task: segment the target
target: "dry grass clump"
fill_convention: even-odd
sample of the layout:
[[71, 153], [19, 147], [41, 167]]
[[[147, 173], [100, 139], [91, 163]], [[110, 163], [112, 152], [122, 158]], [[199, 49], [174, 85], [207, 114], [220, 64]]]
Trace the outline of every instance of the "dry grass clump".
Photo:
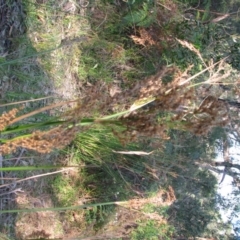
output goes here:
[[169, 47], [173, 46], [176, 42], [174, 38], [168, 33], [166, 33], [166, 31], [162, 29], [157, 26], [152, 26], [152, 27], [145, 29], [147, 28], [140, 28], [136, 29], [135, 34], [130, 36], [130, 37], [136, 45], [140, 45], [146, 47], [146, 48], [151, 47], [155, 47], [156, 50], [160, 52], [167, 46]]
[[145, 29], [144, 28], [140, 28], [138, 31], [139, 36], [135, 35], [131, 35], [130, 37], [134, 42], [135, 44], [145, 46], [151, 45], [149, 46], [156, 45], [157, 43], [153, 38], [149, 32]]
[[[36, 151], [40, 153], [48, 153], [56, 148], [60, 149], [68, 145], [72, 141], [79, 130], [79, 127], [76, 126], [76, 121], [80, 121], [81, 117], [79, 111], [79, 106], [80, 105], [76, 104], [75, 111], [68, 111], [68, 114], [63, 115], [59, 117], [59, 125], [54, 128], [49, 127], [49, 129], [44, 131], [37, 130], [29, 133], [27, 124], [22, 125], [24, 120], [38, 113], [46, 111], [50, 109], [57, 108], [63, 105], [76, 103], [78, 101], [70, 101], [66, 102], [62, 102], [54, 104], [35, 110], [23, 115], [17, 116], [16, 115], [22, 107], [18, 108], [20, 109], [15, 108], [8, 112], [4, 113], [0, 116], [0, 131], [5, 130], [5, 134], [9, 133], [6, 127], [13, 125], [13, 129], [10, 129], [11, 134], [10, 139], [1, 140], [0, 151], [3, 154], [8, 154], [17, 150], [18, 147], [26, 148], [27, 149]], [[17, 131], [24, 131], [19, 135], [13, 135], [15, 131], [15, 127]], [[34, 125], [33, 125], [29, 123], [30, 130]], [[13, 124], [18, 123], [16, 122], [20, 122], [19, 125], [15, 126]], [[49, 122], [47, 125], [55, 124], [53, 121], [53, 123]], [[37, 128], [38, 124], [37, 122], [36, 126]]]
[[42, 131], [37, 131], [32, 133], [30, 136], [19, 137], [12, 140], [10, 140], [0, 147], [0, 152], [4, 154], [6, 154], [10, 153], [14, 151], [19, 147], [25, 148], [27, 149], [36, 151], [40, 153], [48, 153], [52, 151], [52, 150], [56, 148], [60, 149], [64, 147], [70, 143], [74, 138], [78, 130], [78, 128], [76, 127], [68, 128], [65, 126], [60, 126], [50, 130], [41, 132]]
[[150, 203], [155, 205], [156, 206], [168, 206], [172, 204], [176, 199], [175, 193], [173, 188], [171, 187], [173, 186], [169, 186], [168, 189], [169, 190], [159, 190], [155, 196], [147, 198], [137, 199], [132, 199], [128, 201], [127, 202], [127, 206], [125, 207], [129, 207], [131, 209], [142, 209], [144, 206], [145, 205]]

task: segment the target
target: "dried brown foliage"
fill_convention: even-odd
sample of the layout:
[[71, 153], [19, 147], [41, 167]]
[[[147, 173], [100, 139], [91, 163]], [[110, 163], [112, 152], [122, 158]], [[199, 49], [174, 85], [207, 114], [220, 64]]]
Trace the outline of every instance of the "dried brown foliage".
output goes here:
[[[44, 131], [36, 131], [32, 133], [28, 134], [24, 133], [24, 135], [17, 137], [11, 135], [12, 139], [6, 139], [6, 142], [0, 146], [0, 154], [8, 154], [17, 150], [18, 147], [26, 148], [27, 149], [36, 151], [40, 153], [48, 153], [57, 148], [59, 149], [64, 147], [70, 143], [74, 138], [79, 129], [75, 124], [75, 122], [80, 120], [81, 118], [79, 110], [79, 104], [74, 109], [76, 111], [68, 111], [68, 113], [60, 117], [65, 120], [57, 127]], [[76, 103], [76, 101], [69, 101], [67, 102], [62, 102], [41, 108], [20, 116], [15, 116], [21, 108], [17, 109], [15, 108], [8, 112], [4, 113], [0, 116], [0, 131], [3, 131], [7, 127], [23, 120], [31, 116], [44, 111], [61, 106], [67, 103]]]
[[36, 151], [40, 153], [48, 153], [52, 151], [53, 149], [57, 148], [59, 149], [64, 147], [70, 143], [74, 138], [78, 130], [78, 128], [76, 127], [68, 128], [65, 126], [60, 126], [50, 130], [41, 132], [42, 131], [37, 131], [27, 137], [20, 137], [9, 141], [3, 145], [0, 146], [0, 152], [4, 154], [6, 154], [10, 153], [14, 151], [19, 147], [20, 147]]
[[[160, 70], [156, 74], [141, 81], [136, 82], [129, 89], [122, 89], [120, 85], [111, 86], [110, 89], [100, 83], [96, 86], [91, 87], [86, 93], [86, 97], [83, 101], [82, 105], [86, 113], [91, 113], [91, 109], [95, 109], [104, 114], [108, 114], [129, 109], [133, 103], [136, 104], [152, 99], [154, 100], [145, 106], [124, 116], [119, 119], [127, 128], [123, 134], [115, 132], [122, 142], [135, 140], [139, 137], [143, 136], [152, 137], [158, 137], [161, 139], [168, 139], [167, 132], [170, 128], [175, 128], [190, 131], [196, 134], [207, 134], [211, 128], [215, 126], [225, 126], [228, 122], [228, 114], [226, 106], [216, 98], [212, 96], [208, 96], [202, 101], [189, 80], [189, 72], [191, 66], [186, 71], [182, 72], [177, 67], [166, 67]], [[210, 77], [207, 83], [211, 84], [211, 79], [215, 80], [221, 78], [219, 69], [222, 69], [222, 63], [220, 63], [215, 73], [213, 68], [209, 68]], [[166, 78], [171, 80], [165, 83]], [[159, 114], [164, 114], [160, 118]], [[115, 90], [113, 95], [114, 88]]]
[[130, 36], [131, 40], [132, 39], [135, 44], [144, 46], [145, 47], [149, 47], [153, 46], [160, 53], [166, 46], [166, 45], [170, 47], [171, 46], [175, 44], [175, 40], [171, 35], [167, 33], [162, 29], [161, 28], [152, 26], [153, 27], [145, 28], [140, 28], [136, 29], [135, 34]]
[[[163, 4], [159, 2], [155, 3], [160, 6], [157, 9], [156, 18], [155, 20], [157, 24], [153, 25], [153, 23], [151, 26], [147, 28], [145, 27], [141, 27], [135, 28], [134, 34], [130, 35], [130, 37], [133, 41], [135, 44], [140, 45], [146, 47], [153, 47], [157, 50], [155, 51], [161, 52], [167, 46], [171, 47], [169, 46], [175, 45], [176, 41], [173, 36], [175, 34], [173, 34], [175, 30], [175, 25], [174, 21], [170, 22], [169, 23], [169, 19], [175, 19], [179, 17], [181, 17], [180, 16], [177, 4], [172, 1], [173, 0], [168, 0], [163, 2], [165, 3]], [[164, 26], [167, 25], [167, 27]]]
[[[211, 128], [215, 126], [223, 126], [229, 123], [228, 110], [224, 102], [213, 96], [209, 95], [202, 100], [197, 95], [193, 86], [190, 82], [191, 77], [189, 75], [190, 66], [186, 71], [182, 72], [177, 67], [166, 67], [160, 70], [156, 74], [141, 81], [135, 83], [127, 89], [121, 89], [121, 85], [109, 86], [100, 82], [94, 85], [89, 85], [85, 91], [85, 97], [78, 103], [76, 107], [66, 112], [62, 117], [67, 123], [63, 125], [44, 132], [37, 131], [27, 137], [16, 138], [1, 146], [0, 150], [4, 153], [8, 153], [15, 150], [18, 146], [44, 153], [50, 152], [53, 148], [62, 148], [72, 141], [78, 129], [77, 127], [68, 128], [67, 124], [75, 126], [75, 123], [79, 123], [84, 117], [100, 117], [129, 109], [133, 106], [146, 105], [119, 118], [118, 122], [122, 123], [126, 128], [124, 132], [113, 131], [123, 143], [135, 140], [139, 137], [156, 137], [163, 140], [168, 139], [167, 131], [172, 128], [190, 131], [199, 135], [208, 133]], [[9, 124], [13, 123], [17, 110], [14, 109], [8, 113], [3, 114], [0, 118], [0, 125], [3, 130]], [[222, 62], [221, 61], [216, 72], [214, 68], [208, 67], [210, 77], [207, 83], [211, 83], [211, 78], [214, 81], [221, 79]], [[99, 123], [104, 123], [101, 121], [95, 121]], [[110, 125], [110, 122], [103, 122]], [[222, 75], [227, 76], [227, 73]], [[113, 92], [115, 86], [115, 91]]]
[[171, 205], [176, 199], [174, 191], [172, 187], [170, 185], [168, 188], [168, 191], [164, 190], [159, 190], [155, 196], [147, 198], [137, 199], [132, 199], [128, 201], [126, 207], [128, 207], [131, 209], [138, 209], [138, 210], [143, 208], [145, 204], [149, 204], [150, 203], [155, 205], [156, 206], [162, 206]]
[[209, 96], [204, 99], [199, 107], [194, 110], [193, 115], [190, 121], [186, 123], [186, 128], [198, 135], [201, 135], [207, 133], [212, 127], [217, 126], [225, 126], [229, 121], [229, 116], [227, 108], [225, 104], [216, 98], [212, 96]]
[[[194, 110], [193, 105], [197, 100], [194, 90], [186, 80], [188, 76], [186, 70], [183, 74], [177, 68], [165, 68], [157, 73], [156, 75], [137, 83], [132, 90], [128, 91], [129, 95], [134, 96], [138, 99], [145, 99], [151, 97], [155, 98], [155, 101], [137, 112], [134, 112], [127, 116], [121, 118], [124, 124], [128, 126], [127, 132], [131, 134], [131, 139], [140, 136], [157, 136], [163, 139], [167, 139], [167, 130], [172, 127], [172, 123], [176, 122], [173, 127], [191, 131], [197, 134], [205, 134], [214, 126], [223, 125], [227, 123], [227, 113], [225, 108], [222, 103], [215, 101], [211, 104], [202, 104]], [[164, 117], [160, 118], [158, 117], [161, 112], [166, 112], [172, 116], [170, 120]], [[172, 76], [173, 79], [170, 83], [164, 84], [162, 79], [167, 76]], [[213, 98], [209, 97], [208, 100]], [[202, 115], [199, 114], [201, 111]]]
[[136, 44], [145, 46], [148, 45], [155, 45], [157, 44], [157, 40], [156, 42], [151, 35], [146, 29], [142, 28], [140, 28], [138, 32], [139, 32], [139, 36], [131, 35], [130, 37], [134, 42]]
[[3, 113], [0, 117], [0, 131], [4, 130], [16, 116], [16, 114], [17, 114], [19, 110], [15, 108], [6, 113]]
[[206, 68], [207, 66], [204, 61], [201, 55], [199, 50], [194, 47], [194, 45], [187, 41], [178, 39], [177, 40], [182, 46], [187, 48], [191, 51], [195, 53], [203, 63], [205, 66]]

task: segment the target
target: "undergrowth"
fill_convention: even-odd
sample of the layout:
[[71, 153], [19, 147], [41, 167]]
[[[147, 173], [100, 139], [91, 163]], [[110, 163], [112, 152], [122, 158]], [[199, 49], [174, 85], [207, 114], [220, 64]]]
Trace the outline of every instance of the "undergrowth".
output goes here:
[[[26, 149], [46, 154], [60, 148], [62, 157], [59, 167], [74, 166], [74, 170], [57, 176], [51, 183], [54, 202], [57, 207], [82, 206], [90, 203], [95, 205], [77, 211], [71, 210], [62, 216], [68, 219], [70, 227], [76, 228], [79, 235], [84, 236], [85, 232], [105, 237], [101, 231], [107, 225], [109, 237], [114, 232], [121, 237], [129, 236], [133, 239], [170, 239], [175, 234], [179, 235], [197, 236], [203, 232], [208, 222], [202, 222], [201, 229], [188, 227], [188, 221], [181, 223], [182, 212], [174, 208], [175, 195], [171, 183], [178, 192], [179, 184], [186, 189], [186, 198], [190, 201], [189, 195], [200, 185], [199, 191], [205, 196], [210, 196], [214, 183], [210, 186], [204, 181], [199, 183], [198, 178], [212, 179], [199, 172], [188, 173], [186, 169], [189, 164], [184, 158], [198, 158], [195, 150], [184, 152], [183, 148], [174, 147], [185, 142], [175, 144], [170, 141], [176, 137], [208, 134], [212, 128], [225, 126], [229, 121], [228, 111], [224, 103], [218, 101], [218, 95], [205, 94], [198, 86], [204, 84], [217, 84], [229, 77], [232, 68], [239, 69], [238, 50], [238, 40], [231, 35], [233, 30], [227, 32], [225, 26], [212, 12], [213, 1], [205, 1], [198, 9], [195, 5], [199, 1], [147, 1], [101, 1], [89, 2], [90, 6], [84, 13], [78, 5], [67, 11], [65, 5], [52, 2], [41, 4], [34, 1], [23, 1], [27, 17], [24, 23], [27, 28], [27, 34], [13, 37], [12, 42], [14, 46], [9, 54], [0, 58], [0, 76], [5, 82], [3, 90], [3, 103], [44, 96], [55, 95], [54, 105], [46, 106], [51, 100], [38, 103], [25, 101], [22, 106], [14, 108], [8, 106], [0, 117], [1, 143], [2, 154], [9, 154], [20, 149]], [[57, 97], [66, 100], [76, 98], [81, 100], [58, 103]], [[192, 198], [192, 205], [198, 208], [197, 195]], [[176, 216], [167, 222], [169, 212]], [[114, 229], [112, 222], [115, 217], [118, 223]], [[157, 194], [160, 205], [153, 202]], [[186, 184], [185, 175], [192, 180]], [[105, 206], [100, 203], [114, 203]], [[212, 214], [206, 215], [211, 220]]]

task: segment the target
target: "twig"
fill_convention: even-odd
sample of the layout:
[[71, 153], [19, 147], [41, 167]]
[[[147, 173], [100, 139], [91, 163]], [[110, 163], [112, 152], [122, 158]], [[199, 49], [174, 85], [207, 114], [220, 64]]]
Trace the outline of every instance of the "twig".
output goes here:
[[30, 102], [38, 101], [46, 99], [52, 98], [55, 96], [47, 96], [49, 97], [45, 97], [34, 99], [21, 101], [10, 103], [5, 104], [1, 104], [0, 107], [2, 107], [14, 105], [25, 103]]
[[[89, 1], [85, 0], [87, 1], [80, 0], [79, 3], [80, 7], [85, 8], [87, 8], [89, 4]], [[77, 5], [77, 4], [76, 3], [76, 5]]]
[[18, 189], [14, 189], [14, 190], [3, 193], [0, 194], [0, 196], [8, 195], [9, 194], [13, 193], [17, 194], [17, 192], [25, 192], [20, 188], [16, 188]]
[[224, 169], [222, 178], [220, 182], [219, 181], [219, 185], [223, 182], [227, 173], [228, 169], [228, 167], [225, 167]]
[[149, 155], [153, 153], [153, 151], [149, 152], [139, 151], [118, 151], [112, 150], [112, 152], [121, 154], [125, 155], [123, 154], [128, 155], [137, 155], [141, 156], [144, 155]]
[[[3, 177], [3, 173], [4, 172], [0, 171], [1, 182], [2, 186], [4, 183]], [[0, 168], [2, 168], [2, 164], [3, 158], [1, 154], [0, 155]]]
[[25, 150], [26, 149], [22, 148], [20, 154], [16, 160], [15, 165], [14, 163], [14, 167], [17, 165], [21, 158]]
[[103, 20], [96, 28], [96, 30], [106, 21], [108, 14], [106, 14]]
[[189, 82], [195, 78], [199, 76], [208, 70], [212, 68], [223, 61], [227, 59], [229, 56], [226, 57], [210, 66], [204, 69], [198, 73], [194, 75], [191, 77], [190, 77], [184, 81], [179, 84], [179, 86], [186, 84], [188, 82]]
[[156, 3], [161, 6], [162, 6], [162, 7], [167, 9], [167, 10], [171, 11], [173, 10], [168, 7], [158, 2]]
[[[18, 159], [18, 157], [13, 157], [15, 158], [7, 158], [6, 160], [6, 157], [3, 161], [3, 162], [8, 161], [13, 161]], [[21, 157], [21, 159], [31, 159], [37, 156], [32, 156], [30, 157]]]
[[[66, 171], [72, 168], [70, 167], [71, 168], [63, 169], [58, 171], [42, 174], [41, 174], [29, 177], [15, 181], [15, 184], [28, 180], [37, 178], [46, 176], [55, 174]], [[10, 184], [4, 184], [0, 186], [0, 188], [2, 188], [10, 185], [13, 183], [8, 183]]]
[[[192, 10], [200, 12], [205, 12], [203, 13], [207, 12], [217, 15], [222, 16], [227, 15], [219, 12], [212, 11], [208, 11], [200, 9], [197, 9], [198, 5], [196, 8], [190, 8], [184, 11], [184, 12], [188, 12]], [[227, 14], [229, 15], [237, 15], [238, 13], [238, 11], [234, 12], [231, 12]]]
[[14, 178], [8, 177], [10, 178], [6, 177], [2, 177], [1, 179], [8, 180], [16, 180], [20, 178]]
[[[133, 186], [132, 188], [129, 183], [126, 181], [121, 172], [119, 169], [119, 168], [116, 163], [115, 166], [117, 169], [117, 170], [119, 173], [121, 177], [126, 184], [131, 190], [137, 194], [142, 196], [143, 198], [143, 194], [140, 192], [134, 189], [133, 190]], [[121, 166], [119, 167], [124, 168], [128, 170], [129, 171], [130, 171], [132, 170], [130, 170], [125, 167]], [[132, 171], [132, 172], [136, 175], [137, 175], [137, 174]]]
[[11, 125], [17, 122], [29, 117], [37, 114], [54, 108], [59, 107], [63, 105], [65, 105], [71, 103], [79, 101], [77, 100], [73, 100], [71, 101], [62, 102], [54, 104], [53, 104], [49, 106], [44, 107], [31, 112], [23, 115], [19, 117], [16, 118], [9, 123], [9, 125]]

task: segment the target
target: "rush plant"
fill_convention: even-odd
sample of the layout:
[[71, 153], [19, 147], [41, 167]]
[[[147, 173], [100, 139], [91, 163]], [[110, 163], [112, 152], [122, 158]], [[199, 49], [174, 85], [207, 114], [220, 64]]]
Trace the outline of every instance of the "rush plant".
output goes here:
[[[2, 143], [0, 150], [3, 154], [10, 153], [20, 147], [37, 151], [41, 153], [48, 153], [57, 148], [63, 148], [73, 141], [77, 132], [82, 131], [89, 127], [93, 127], [99, 124], [111, 128], [114, 133], [124, 143], [138, 140], [139, 137], [157, 137], [163, 139], [169, 138], [167, 133], [169, 129], [176, 129], [193, 132], [198, 135], [207, 134], [212, 127], [219, 126], [223, 126], [228, 123], [228, 112], [225, 104], [213, 96], [208, 96], [200, 101], [197, 95], [195, 88], [202, 83], [192, 84], [192, 80], [207, 71], [209, 71], [210, 77], [208, 81], [203, 83], [211, 84], [211, 81], [216, 81], [228, 76], [227, 71], [224, 75], [220, 74], [224, 64], [222, 60], [221, 62], [211, 65], [199, 73], [192, 76], [189, 75], [190, 67], [184, 73], [175, 67], [163, 68], [155, 75], [138, 82], [129, 89], [124, 90], [120, 89], [111, 94], [107, 95], [99, 93], [97, 85], [89, 89], [89, 92], [83, 100], [70, 101], [51, 105], [21, 116], [16, 116], [20, 109], [15, 108], [4, 114], [0, 117], [0, 129], [3, 136], [8, 134], [19, 133], [16, 137], [0, 139]], [[55, 118], [44, 122], [36, 123], [20, 124], [25, 119], [44, 111], [61, 106], [71, 102], [77, 103], [75, 107]], [[90, 115], [96, 111], [103, 114], [94, 118]], [[170, 78], [171, 82], [163, 83], [166, 77]], [[218, 67], [216, 71], [213, 70], [218, 63]]]

